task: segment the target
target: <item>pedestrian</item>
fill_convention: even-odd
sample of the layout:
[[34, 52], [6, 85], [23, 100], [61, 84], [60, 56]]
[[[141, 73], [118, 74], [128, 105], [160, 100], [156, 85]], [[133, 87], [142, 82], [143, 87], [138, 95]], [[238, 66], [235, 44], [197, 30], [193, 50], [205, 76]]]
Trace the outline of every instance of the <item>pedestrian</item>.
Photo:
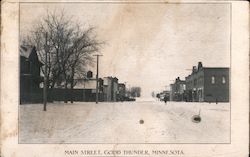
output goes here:
[[167, 104], [167, 96], [165, 94], [164, 99], [165, 104]]

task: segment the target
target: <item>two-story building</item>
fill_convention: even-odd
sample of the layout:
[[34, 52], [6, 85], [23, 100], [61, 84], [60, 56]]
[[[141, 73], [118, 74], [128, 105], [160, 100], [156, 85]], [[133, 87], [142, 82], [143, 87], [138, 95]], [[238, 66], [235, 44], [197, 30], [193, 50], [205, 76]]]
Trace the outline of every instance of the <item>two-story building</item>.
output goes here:
[[104, 101], [117, 101], [118, 95], [119, 94], [118, 87], [118, 79], [115, 77], [104, 77], [103, 79], [103, 83], [104, 97]]
[[42, 78], [40, 74], [41, 72], [41, 68], [43, 65], [41, 61], [39, 60], [36, 49], [34, 46], [26, 45], [21, 45], [20, 48], [20, 103], [41, 102], [43, 97], [42, 98], [42, 93], [39, 87], [40, 87], [40, 83], [43, 82], [43, 76]]
[[197, 68], [195, 65], [192, 69], [192, 73], [188, 76], [186, 78], [186, 89], [187, 97], [188, 101], [207, 102], [228, 102], [229, 100], [229, 68], [225, 67], [203, 67], [202, 63], [200, 62], [199, 61]]
[[185, 81], [180, 79], [180, 77], [178, 77], [174, 80], [176, 81], [172, 84], [170, 84], [170, 101], [184, 101], [185, 99], [186, 81], [185, 83]]

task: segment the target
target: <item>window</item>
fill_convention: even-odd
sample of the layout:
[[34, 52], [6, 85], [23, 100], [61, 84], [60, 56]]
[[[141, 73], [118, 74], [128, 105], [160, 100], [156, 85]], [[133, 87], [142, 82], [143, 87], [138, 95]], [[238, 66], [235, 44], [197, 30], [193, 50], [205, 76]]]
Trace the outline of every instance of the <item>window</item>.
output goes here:
[[199, 84], [202, 84], [203, 80], [202, 81], [202, 77], [199, 77]]
[[212, 76], [211, 79], [211, 83], [214, 84], [215, 84], [215, 76]]
[[31, 69], [30, 68], [30, 61], [28, 60], [25, 61], [24, 73], [26, 74], [30, 74], [31, 70], [30, 72]]
[[194, 86], [198, 85], [197, 84], [197, 79], [195, 79], [194, 82]]
[[226, 79], [224, 75], [222, 78], [222, 84], [225, 84], [226, 83]]

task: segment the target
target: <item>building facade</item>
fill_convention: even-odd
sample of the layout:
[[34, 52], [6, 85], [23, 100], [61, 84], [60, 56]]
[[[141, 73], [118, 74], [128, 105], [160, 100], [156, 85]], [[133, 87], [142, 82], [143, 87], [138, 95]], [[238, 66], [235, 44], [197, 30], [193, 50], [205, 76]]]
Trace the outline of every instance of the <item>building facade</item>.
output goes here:
[[173, 84], [170, 84], [170, 101], [184, 101], [186, 99], [185, 96], [186, 87], [186, 83], [183, 79], [182, 81], [178, 76]]
[[42, 100], [42, 94], [40, 88], [40, 83], [43, 82], [43, 78], [40, 74], [41, 72], [41, 68], [43, 65], [40, 61], [37, 54], [36, 48], [34, 46], [24, 45], [26, 46], [22, 45], [20, 47], [20, 103], [33, 102], [41, 102]]
[[199, 61], [197, 68], [195, 65], [192, 69], [192, 73], [190, 75], [186, 77], [186, 91], [187, 101], [200, 102], [229, 102], [229, 68], [219, 67], [203, 67], [202, 63], [200, 62]]
[[119, 91], [118, 90], [118, 79], [115, 77], [104, 77], [103, 80], [103, 85], [104, 97], [104, 101], [109, 101], [109, 102], [113, 101], [117, 101]]
[[123, 83], [119, 83], [118, 86], [118, 101], [124, 101], [126, 97], [126, 85]]
[[[76, 82], [76, 86], [75, 84], [74, 90], [80, 90], [82, 91], [82, 95], [81, 98], [77, 99], [79, 101], [96, 101], [96, 79], [92, 77], [88, 77], [88, 78], [79, 79], [75, 80]], [[103, 80], [104, 79], [99, 78], [98, 83], [98, 101], [104, 101]]]

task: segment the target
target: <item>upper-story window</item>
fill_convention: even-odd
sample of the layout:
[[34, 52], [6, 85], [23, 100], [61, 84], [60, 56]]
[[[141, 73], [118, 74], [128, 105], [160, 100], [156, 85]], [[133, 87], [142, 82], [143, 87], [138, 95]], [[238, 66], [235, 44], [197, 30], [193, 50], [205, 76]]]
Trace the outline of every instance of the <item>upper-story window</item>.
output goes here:
[[211, 79], [211, 83], [214, 84], [215, 84], [215, 76], [212, 76]]
[[197, 79], [195, 79], [194, 82], [194, 86], [198, 85], [197, 84]]
[[222, 78], [222, 84], [225, 84], [226, 83], [226, 79], [224, 75]]
[[203, 80], [201, 76], [199, 79], [199, 84], [202, 84]]
[[183, 90], [186, 90], [186, 85], [184, 83], [183, 88]]
[[26, 74], [30, 74], [31, 72], [31, 70], [30, 65], [31, 67], [30, 62], [29, 60], [25, 60], [24, 65], [24, 66], [23, 70], [24, 68], [23, 72]]

